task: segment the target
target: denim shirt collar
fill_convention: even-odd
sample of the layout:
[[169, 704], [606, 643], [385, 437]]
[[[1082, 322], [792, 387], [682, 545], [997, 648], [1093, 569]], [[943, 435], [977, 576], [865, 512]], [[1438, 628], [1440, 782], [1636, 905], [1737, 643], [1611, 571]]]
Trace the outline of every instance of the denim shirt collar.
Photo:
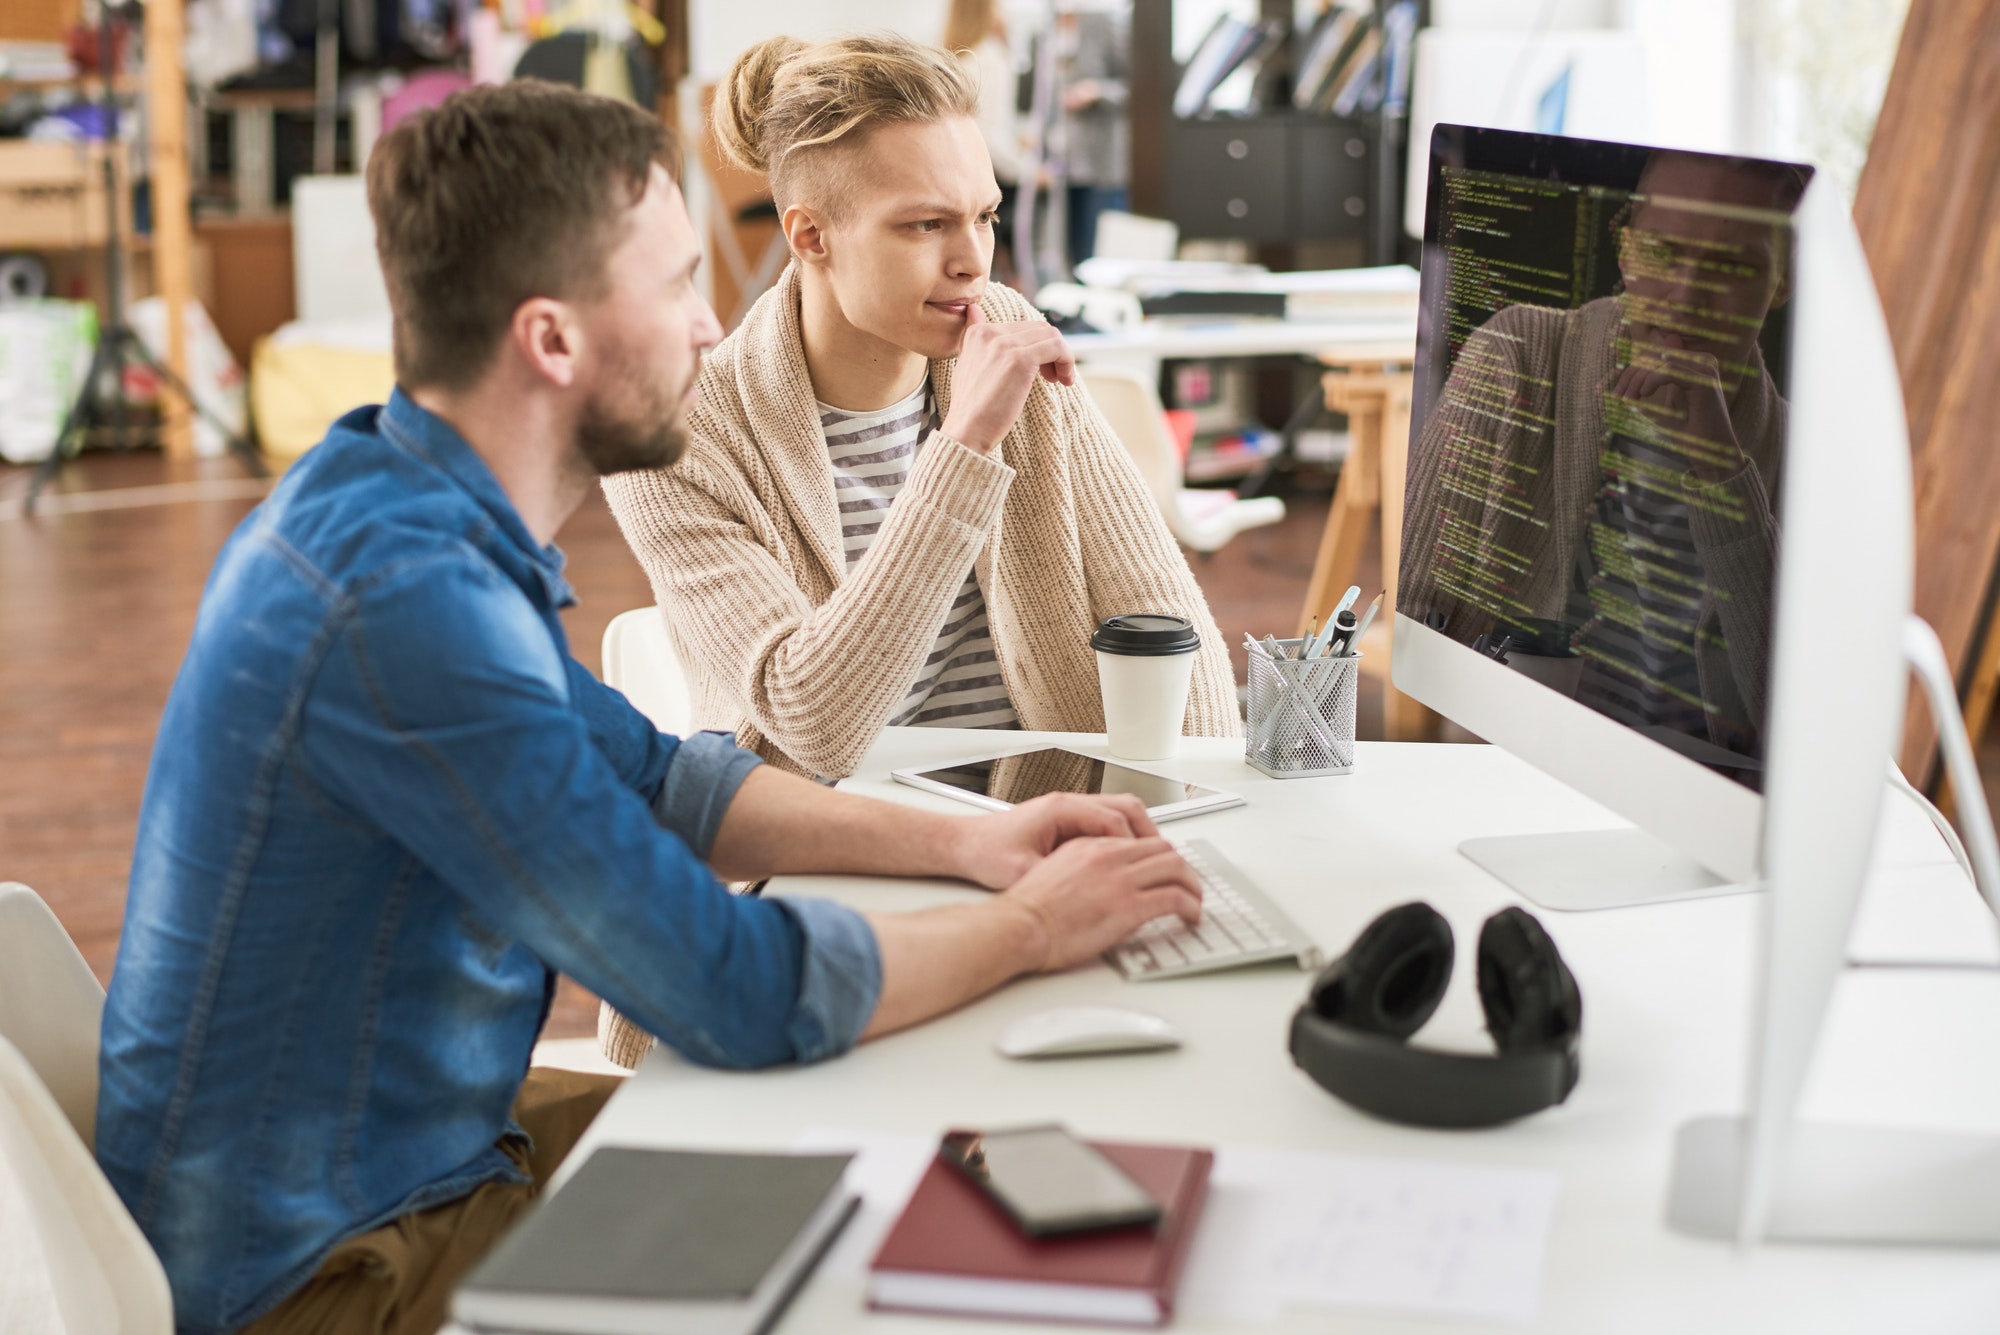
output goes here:
[[575, 595], [563, 574], [567, 557], [556, 545], [537, 545], [519, 514], [484, 460], [449, 423], [417, 404], [397, 386], [377, 420], [384, 438], [440, 471], [471, 496], [491, 518], [508, 546], [520, 552], [540, 581], [553, 607], [564, 608], [576, 603]]

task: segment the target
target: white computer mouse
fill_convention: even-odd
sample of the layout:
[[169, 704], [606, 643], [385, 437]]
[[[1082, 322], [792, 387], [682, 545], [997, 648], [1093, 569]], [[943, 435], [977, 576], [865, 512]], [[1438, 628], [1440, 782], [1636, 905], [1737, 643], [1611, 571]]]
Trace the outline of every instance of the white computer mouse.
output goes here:
[[1019, 1059], [1150, 1051], [1174, 1048], [1181, 1044], [1180, 1032], [1160, 1016], [1132, 1009], [1100, 1006], [1070, 1006], [1042, 1011], [1024, 1017], [1007, 1026], [998, 1037], [996, 1048], [1004, 1056]]

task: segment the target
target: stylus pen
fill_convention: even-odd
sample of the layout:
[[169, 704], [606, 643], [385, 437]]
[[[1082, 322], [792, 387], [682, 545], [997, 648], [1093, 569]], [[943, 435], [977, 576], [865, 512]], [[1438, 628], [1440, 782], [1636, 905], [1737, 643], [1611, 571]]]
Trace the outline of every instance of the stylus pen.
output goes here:
[[1327, 651], [1331, 656], [1338, 657], [1345, 653], [1352, 640], [1356, 627], [1355, 614], [1351, 611], [1343, 611], [1338, 616], [1336, 625], [1328, 640]]
[[1348, 637], [1344, 651], [1350, 654], [1357, 652], [1359, 644], [1381, 609], [1384, 595], [1379, 593], [1367, 609], [1354, 632]]

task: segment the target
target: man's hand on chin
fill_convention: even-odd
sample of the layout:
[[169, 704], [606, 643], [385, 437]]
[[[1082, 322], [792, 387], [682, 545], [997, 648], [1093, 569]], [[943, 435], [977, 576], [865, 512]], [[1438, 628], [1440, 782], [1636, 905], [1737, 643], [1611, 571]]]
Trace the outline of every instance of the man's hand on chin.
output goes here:
[[1014, 884], [1065, 841], [1080, 837], [1157, 838], [1158, 832], [1140, 800], [1128, 794], [1094, 796], [1049, 793], [1005, 812], [963, 819], [958, 851], [958, 873], [962, 878], [996, 891]]

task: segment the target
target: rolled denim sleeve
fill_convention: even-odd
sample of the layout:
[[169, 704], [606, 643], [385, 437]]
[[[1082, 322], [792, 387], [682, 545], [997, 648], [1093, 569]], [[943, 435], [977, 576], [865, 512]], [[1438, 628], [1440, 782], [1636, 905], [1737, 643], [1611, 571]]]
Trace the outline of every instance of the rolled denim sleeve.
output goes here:
[[801, 928], [805, 941], [799, 993], [790, 1022], [790, 1037], [799, 1061], [810, 1062], [836, 1056], [854, 1047], [875, 1011], [883, 985], [879, 945], [872, 929], [860, 913], [824, 899], [774, 897], [768, 900], [789, 912]]
[[679, 836], [695, 855], [707, 860], [718, 829], [735, 795], [749, 773], [763, 761], [753, 753], [736, 746], [728, 732], [704, 731], [684, 738], [674, 750], [660, 788], [652, 804], [658, 824]]

